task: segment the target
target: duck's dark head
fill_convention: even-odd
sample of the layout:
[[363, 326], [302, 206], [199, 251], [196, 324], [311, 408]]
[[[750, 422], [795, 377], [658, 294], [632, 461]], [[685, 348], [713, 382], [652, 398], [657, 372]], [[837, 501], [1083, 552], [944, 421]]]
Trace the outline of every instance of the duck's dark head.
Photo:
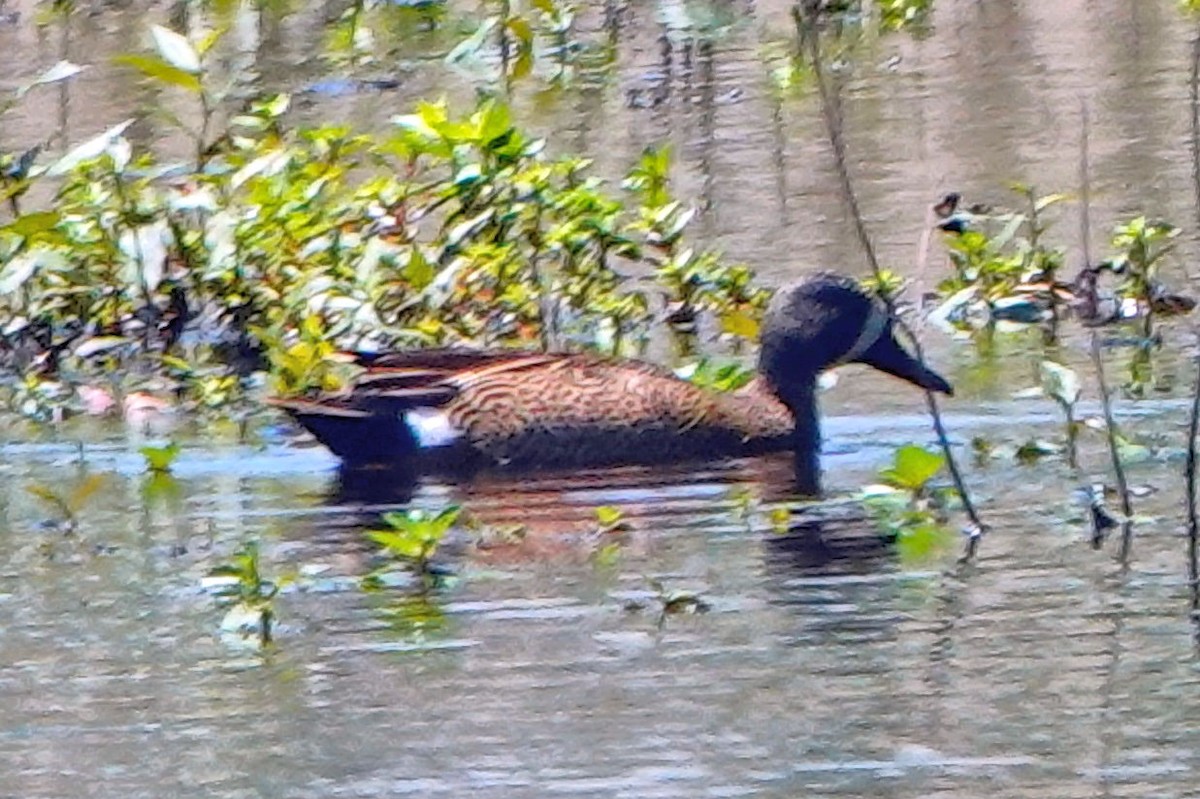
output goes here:
[[815, 393], [816, 379], [821, 371], [848, 362], [864, 363], [926, 389], [952, 395], [951, 384], [907, 353], [894, 336], [892, 319], [884, 305], [846, 277], [823, 274], [778, 290], [769, 305], [762, 324], [759, 370], [778, 397], [790, 408], [795, 420], [796, 481], [804, 493], [819, 494], [819, 460], [820, 440]]
[[953, 389], [947, 381], [912, 357], [894, 337], [892, 320], [883, 304], [868, 294], [851, 279], [835, 275], [821, 274], [777, 291], [766, 310], [761, 333], [760, 369], [780, 395], [786, 397], [793, 385], [811, 386], [820, 372], [838, 365], [853, 362], [864, 363], [926, 389], [952, 395]]

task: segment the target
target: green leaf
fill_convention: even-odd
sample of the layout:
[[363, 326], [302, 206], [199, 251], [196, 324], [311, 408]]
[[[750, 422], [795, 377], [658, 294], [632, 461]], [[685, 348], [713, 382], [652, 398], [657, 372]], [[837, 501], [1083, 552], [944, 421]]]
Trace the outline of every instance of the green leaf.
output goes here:
[[447, 249], [456, 249], [467, 239], [472, 237], [484, 228], [492, 220], [497, 210], [493, 207], [485, 210], [473, 217], [453, 227], [446, 236], [445, 245]]
[[23, 97], [29, 90], [35, 87], [64, 81], [82, 72], [86, 68], [65, 60], [61, 60], [29, 83], [19, 88], [16, 93], [17, 98]]
[[73, 169], [80, 164], [97, 158], [112, 148], [115, 143], [122, 138], [125, 131], [134, 123], [135, 119], [129, 119], [110, 128], [103, 133], [76, 146], [48, 169], [47, 174], [51, 176], [60, 176]]
[[461, 512], [461, 507], [456, 505], [448, 507], [436, 515], [431, 521], [431, 526], [438, 538], [455, 523]]
[[519, 45], [521, 50], [529, 50], [532, 48], [533, 36], [533, 29], [529, 22], [522, 17], [514, 16], [507, 19], [507, 27]]
[[149, 77], [159, 82], [180, 87], [198, 95], [203, 90], [199, 79], [196, 75], [181, 69], [161, 59], [150, 56], [134, 55], [123, 55], [115, 58], [115, 63], [133, 67]]
[[948, 548], [953, 540], [953, 534], [940, 525], [930, 521], [903, 528], [899, 534], [896, 544], [901, 560], [905, 565], [912, 566], [924, 562]]
[[173, 463], [181, 450], [180, 444], [172, 442], [167, 445], [158, 447], [152, 446], [141, 447], [139, 451], [145, 459], [148, 470], [155, 473], [164, 473], [169, 472]]
[[614, 569], [619, 562], [621, 553], [621, 544], [617, 541], [610, 541], [598, 549], [593, 556], [593, 562], [596, 567], [602, 569]]
[[519, 79], [527, 77], [532, 72], [534, 64], [534, 56], [531, 48], [521, 48], [518, 55], [511, 68], [511, 77], [514, 79]]
[[731, 311], [721, 315], [720, 320], [722, 331], [740, 338], [752, 341], [757, 341], [759, 334], [759, 320], [752, 315], [743, 311]]
[[[9, 232], [27, 238], [54, 229], [60, 221], [60, 214], [55, 211], [44, 211], [23, 214], [12, 222], [0, 229], [0, 231]], [[4, 293], [1, 289], [0, 293]]]
[[424, 542], [413, 536], [392, 531], [377, 531], [368, 531], [368, 537], [394, 555], [409, 559], [421, 558], [424, 551]]
[[1034, 207], [1039, 212], [1052, 205], [1069, 200], [1069, 195], [1061, 193], [1056, 193], [1041, 197], [1035, 202]]
[[151, 25], [151, 32], [156, 48], [163, 59], [171, 65], [185, 72], [197, 75], [201, 72], [201, 62], [198, 54], [186, 37], [160, 25]]
[[623, 511], [614, 506], [607, 505], [596, 507], [595, 512], [597, 519], [602, 526], [610, 527], [621, 522], [624, 516]]
[[1077, 374], [1069, 368], [1052, 361], [1046, 360], [1041, 362], [1040, 369], [1042, 387], [1046, 394], [1068, 409], [1076, 404], [1080, 396], [1081, 390]]
[[484, 21], [474, 33], [449, 51], [445, 57], [446, 63], [453, 64], [461, 61], [468, 57], [476, 54], [484, 47], [491, 32], [498, 23], [497, 19], [493, 17]]
[[895, 455], [893, 467], [882, 471], [881, 476], [889, 485], [913, 491], [922, 489], [927, 483], [944, 465], [945, 459], [941, 453], [928, 451], [916, 445], [906, 445], [898, 450]]
[[33, 253], [25, 252], [9, 260], [0, 270], [0, 296], [11, 294], [25, 284], [35, 273], [39, 264], [37, 256]]

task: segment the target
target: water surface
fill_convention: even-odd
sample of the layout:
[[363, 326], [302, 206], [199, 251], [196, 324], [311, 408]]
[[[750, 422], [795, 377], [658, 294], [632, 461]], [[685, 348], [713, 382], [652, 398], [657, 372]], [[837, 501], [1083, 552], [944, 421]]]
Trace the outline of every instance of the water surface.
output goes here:
[[[173, 482], [154, 488], [129, 431], [70, 425], [58, 432], [5, 423], [0, 469], [0, 797], [624, 796], [1190, 797], [1198, 778], [1197, 663], [1185, 581], [1180, 462], [1191, 351], [1183, 324], [1168, 328], [1158, 397], [1120, 403], [1123, 423], [1155, 446], [1130, 479], [1158, 490], [1140, 500], [1133, 562], [1123, 569], [1111, 545], [1093, 551], [1071, 490], [1106, 473], [1100, 439], [1086, 436], [1079, 476], [1053, 458], [1031, 466], [972, 464], [965, 445], [976, 434], [1005, 445], [1061, 436], [1058, 412], [1048, 401], [1013, 402], [1011, 392], [1033, 383], [1042, 351], [1035, 335], [1005, 338], [991, 354], [926, 330], [930, 358], [959, 388], [948, 421], [992, 532], [973, 567], [957, 568], [953, 554], [915, 566], [854, 525], [778, 535], [765, 513], [788, 496], [786, 462], [768, 459], [653, 472], [633, 470], [456, 485], [429, 483], [378, 498], [339, 484], [332, 458], [261, 426], [250, 443], [187, 426]], [[1188, 26], [1169, 0], [939, 3], [928, 38], [890, 37], [867, 45], [846, 88], [846, 122], [857, 183], [883, 259], [915, 278], [914, 297], [943, 274], [940, 251], [916, 263], [926, 204], [945, 189], [1002, 202], [1008, 180], [1071, 193], [1077, 185], [1080, 100], [1093, 108], [1094, 251], [1118, 217], [1143, 212], [1182, 224], [1186, 241], [1165, 275], [1183, 287], [1196, 240], [1187, 137]], [[675, 143], [677, 191], [704, 203], [700, 237], [755, 266], [770, 284], [825, 266], [862, 273], [812, 98], [776, 99], [763, 55], [789, 34], [786, 3], [727, 4], [738, 24], [666, 65], [659, 40], [666, 6], [630, 5], [614, 65], [559, 93], [518, 85], [514, 101], [522, 121], [616, 177], [651, 143]], [[0, 86], [17, 86], [64, 56], [92, 68], [65, 91], [40, 90], [2, 120], [0, 147], [21, 148], [51, 136], [64, 147], [163, 99], [109, 64], [142, 39], [148, 20], [178, 21], [180, 9], [136, 3], [74, 15], [69, 29], [35, 26], [35, 4], [19, 1], [20, 21], [0, 28]], [[302, 92], [298, 116], [380, 130], [417, 97], [443, 93], [466, 102], [474, 87], [435, 58], [456, 40], [445, 31], [404, 32], [382, 74], [400, 79], [398, 88], [345, 91], [318, 81], [346, 74], [314, 58], [339, 7], [306, 7], [239, 27], [239, 51], [265, 88]], [[524, 525], [526, 538], [445, 555], [460, 579], [422, 605], [402, 591], [364, 594], [354, 580], [373, 565], [363, 534], [383, 508], [456, 504], [493, 531]], [[887, 378], [853, 368], [827, 396], [827, 484], [843, 496], [870, 480], [900, 443], [931, 441], [919, 396]], [[216, 634], [221, 615], [200, 582], [248, 539], [262, 540], [264, 570], [300, 577], [279, 599], [278, 645], [264, 655], [231, 647]], [[68, 489], [90, 474], [107, 474], [105, 489], [86, 503], [73, 536], [45, 523], [56, 514], [26, 490], [33, 484]], [[617, 505], [630, 521], [615, 562], [601, 556], [593, 509]], [[700, 594], [709, 612], [659, 618], [654, 583]], [[142, 142], [173, 153], [181, 141], [149, 118], [134, 127]], [[1075, 329], [1055, 356], [1086, 370], [1085, 336]], [[1076, 242], [1077, 213], [1066, 207], [1056, 229], [1063, 243]], [[1129, 352], [1108, 351], [1117, 383]], [[580, 25], [598, 31], [598, 10], [587, 8]], [[649, 92], [663, 97], [649, 108], [630, 101]]]

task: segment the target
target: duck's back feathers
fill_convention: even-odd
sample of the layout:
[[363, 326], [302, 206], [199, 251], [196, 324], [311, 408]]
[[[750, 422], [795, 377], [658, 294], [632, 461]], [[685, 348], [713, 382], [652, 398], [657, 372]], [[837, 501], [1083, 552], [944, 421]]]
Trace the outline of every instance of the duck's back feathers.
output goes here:
[[352, 356], [365, 370], [347, 391], [308, 399], [275, 401], [349, 465], [434, 457], [445, 466], [460, 462], [464, 469], [479, 465], [562, 467], [616, 463], [659, 462], [782, 448], [792, 428], [789, 413], [766, 391], [749, 390], [733, 395], [703, 389], [651, 364], [590, 354], [447, 349]]

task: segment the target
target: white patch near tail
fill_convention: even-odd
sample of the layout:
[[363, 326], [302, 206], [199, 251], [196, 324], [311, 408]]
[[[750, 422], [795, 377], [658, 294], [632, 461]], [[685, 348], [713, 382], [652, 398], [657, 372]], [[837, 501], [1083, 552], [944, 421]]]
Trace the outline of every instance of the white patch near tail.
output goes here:
[[417, 408], [403, 413], [404, 421], [413, 433], [420, 448], [433, 448], [451, 445], [461, 437], [461, 431], [454, 428], [445, 412], [435, 408]]

